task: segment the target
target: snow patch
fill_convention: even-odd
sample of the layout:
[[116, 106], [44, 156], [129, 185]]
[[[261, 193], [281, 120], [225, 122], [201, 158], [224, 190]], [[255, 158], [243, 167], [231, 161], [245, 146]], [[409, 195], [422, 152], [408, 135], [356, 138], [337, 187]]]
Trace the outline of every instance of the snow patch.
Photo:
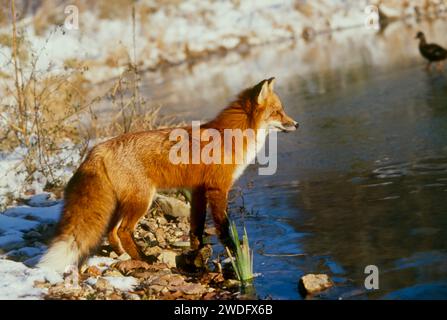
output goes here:
[[4, 214], [0, 214], [0, 232], [4, 232], [5, 233], [13, 231], [29, 231], [36, 228], [40, 223], [36, 221], [32, 221], [19, 218], [15, 217], [11, 217]]
[[55, 205], [48, 207], [40, 207], [20, 206], [8, 209], [4, 213], [5, 216], [10, 217], [21, 218], [25, 218], [38, 221], [42, 223], [56, 223], [60, 218], [63, 206], [62, 200]]
[[0, 259], [0, 299], [8, 300], [17, 299], [41, 299], [42, 297], [47, 291], [46, 289], [36, 288], [34, 286], [35, 281], [48, 281], [53, 284], [63, 281], [62, 279], [57, 273], [40, 269], [32, 269], [25, 266], [24, 264], [8, 260]]
[[[121, 291], [129, 291], [133, 289], [138, 283], [137, 279], [131, 276], [121, 277], [106, 276], [101, 278], [107, 280], [110, 285], [117, 289]], [[85, 282], [90, 285], [93, 286], [96, 284], [99, 278], [89, 277]]]

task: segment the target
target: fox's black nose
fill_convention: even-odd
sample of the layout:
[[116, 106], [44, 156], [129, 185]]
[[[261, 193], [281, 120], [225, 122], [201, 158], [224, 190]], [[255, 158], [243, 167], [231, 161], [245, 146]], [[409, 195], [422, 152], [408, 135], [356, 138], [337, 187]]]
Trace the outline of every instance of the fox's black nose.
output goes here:
[[294, 125], [297, 130], [299, 126], [299, 123], [298, 122], [294, 122]]

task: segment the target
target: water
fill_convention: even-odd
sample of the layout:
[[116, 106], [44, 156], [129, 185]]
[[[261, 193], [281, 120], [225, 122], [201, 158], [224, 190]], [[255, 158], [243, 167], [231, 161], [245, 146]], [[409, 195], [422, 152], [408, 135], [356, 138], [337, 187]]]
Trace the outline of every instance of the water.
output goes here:
[[[331, 36], [321, 36], [311, 43], [279, 44], [258, 48], [247, 54], [230, 54], [224, 57], [217, 57], [196, 66], [185, 66], [146, 76], [149, 82], [159, 78], [159, 84], [146, 89], [149, 97], [164, 106], [164, 113], [175, 112], [185, 119], [210, 118], [241, 88], [270, 75], [277, 75], [277, 90], [281, 95], [287, 112], [301, 124], [297, 133], [281, 134], [279, 138], [277, 174], [270, 176], [259, 176], [255, 166], [250, 167], [236, 185], [236, 190], [242, 190], [243, 198], [237, 198], [230, 206], [232, 215], [240, 225], [245, 224], [255, 253], [255, 272], [262, 273], [255, 281], [257, 294], [262, 298], [287, 299], [303, 299], [297, 288], [299, 277], [307, 273], [328, 273], [337, 285], [315, 298], [328, 299], [402, 299], [447, 298], [447, 72], [427, 74], [424, 70], [424, 63], [418, 54], [414, 33], [421, 28], [430, 38], [447, 45], [445, 35], [446, 21], [417, 24], [396, 23], [380, 34], [356, 30], [347, 31]], [[364, 285], [366, 265], [376, 265], [380, 270], [379, 290], [365, 290]]]

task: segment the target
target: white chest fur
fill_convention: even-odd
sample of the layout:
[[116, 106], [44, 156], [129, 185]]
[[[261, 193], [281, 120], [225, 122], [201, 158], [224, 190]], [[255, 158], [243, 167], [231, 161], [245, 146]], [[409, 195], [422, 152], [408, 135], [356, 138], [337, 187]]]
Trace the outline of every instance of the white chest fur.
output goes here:
[[233, 182], [235, 182], [242, 174], [246, 168], [250, 164], [254, 164], [256, 156], [259, 152], [263, 148], [268, 134], [268, 130], [259, 129], [257, 132], [255, 141], [251, 141], [247, 147], [244, 161], [242, 164], [238, 164], [233, 174]]

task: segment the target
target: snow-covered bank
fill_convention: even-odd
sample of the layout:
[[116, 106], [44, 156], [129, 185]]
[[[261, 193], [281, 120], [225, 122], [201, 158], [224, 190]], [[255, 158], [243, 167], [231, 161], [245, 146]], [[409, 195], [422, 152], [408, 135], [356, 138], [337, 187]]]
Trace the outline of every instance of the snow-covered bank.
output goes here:
[[[65, 281], [60, 275], [53, 271], [33, 267], [48, 247], [41, 242], [45, 238], [43, 234], [48, 227], [56, 224], [60, 217], [63, 203], [54, 199], [52, 194], [44, 193], [28, 198], [27, 205], [13, 207], [0, 214], [0, 299], [41, 299], [48, 294], [48, 287]], [[130, 291], [137, 282], [133, 277], [121, 277], [117, 278], [105, 277], [111, 286], [124, 291]], [[87, 267], [104, 268], [119, 261], [108, 257], [93, 257], [86, 262]], [[85, 282], [90, 285], [95, 285], [99, 278], [89, 277]], [[46, 283], [47, 285], [38, 285]]]
[[[364, 8], [375, 3], [370, 1], [317, 0], [313, 1], [277, 0], [216, 1], [206, 0], [172, 1], [167, 2], [147, 0], [136, 3], [135, 38], [133, 32], [131, 6], [121, 6], [119, 17], [109, 17], [87, 2], [79, 1], [79, 29], [68, 30], [64, 27], [58, 28], [49, 24], [45, 32], [32, 28], [33, 17], [26, 18], [22, 23], [26, 28], [25, 37], [29, 44], [27, 48], [39, 53], [37, 69], [58, 72], [77, 61], [88, 67], [85, 73], [86, 78], [95, 83], [120, 75], [134, 56], [134, 39], [135, 41], [135, 56], [139, 65], [143, 69], [156, 67], [166, 62], [174, 64], [212, 52], [227, 50], [246, 45], [250, 46], [277, 41], [282, 39], [301, 38], [305, 30], [313, 32], [325, 31], [364, 25], [371, 13]], [[414, 14], [414, 7], [425, 8], [425, 0], [400, 1], [382, 1], [381, 10], [389, 16], [398, 17]], [[65, 18], [63, 7], [51, 7], [43, 6], [37, 9], [36, 18], [43, 19], [45, 14], [58, 16], [62, 22]], [[0, 55], [0, 66], [5, 68], [4, 72], [13, 67], [8, 62], [11, 53], [9, 47], [2, 47], [3, 55]], [[0, 29], [0, 33], [9, 33], [9, 26], [5, 26]]]
[[48, 291], [45, 289], [37, 288], [33, 285], [37, 281], [43, 282], [48, 281], [53, 284], [62, 281], [62, 278], [56, 273], [39, 269], [34, 269], [26, 267], [24, 264], [0, 258], [0, 300], [19, 299], [39, 299]]
[[48, 281], [53, 284], [62, 281], [62, 277], [53, 271], [31, 268], [26, 265], [33, 265], [36, 261], [46, 249], [46, 246], [37, 240], [41, 235], [42, 229], [45, 225], [55, 223], [59, 218], [62, 205], [60, 201], [54, 201], [50, 199], [50, 194], [44, 193], [29, 199], [29, 205], [14, 207], [0, 214], [0, 299], [39, 299], [48, 291], [44, 288], [35, 288], [35, 281], [42, 282]]
[[[43, 199], [38, 199], [30, 198], [30, 194], [41, 194], [49, 180], [47, 176], [36, 170], [30, 177], [25, 169], [24, 160], [27, 156], [28, 150], [23, 147], [17, 147], [11, 153], [4, 152], [0, 152], [0, 212], [8, 204], [14, 203], [14, 200], [21, 198], [27, 199], [29, 198], [36, 203], [42, 204]], [[59, 151], [54, 153], [47, 164], [51, 168], [53, 176], [65, 182], [70, 178], [75, 167], [79, 164], [80, 158], [79, 150], [75, 147], [73, 143], [67, 141], [61, 144]]]
[[[50, 270], [35, 268], [36, 263], [47, 248], [45, 244], [51, 237], [53, 227], [59, 218], [63, 202], [54, 200], [52, 195], [47, 193], [31, 197], [25, 205], [10, 208], [0, 215], [0, 299], [172, 299], [237, 299], [238, 292], [229, 292], [221, 272], [212, 271], [194, 276], [180, 271], [181, 266], [189, 261], [186, 255], [189, 249], [189, 218], [182, 213], [186, 210], [173, 209], [172, 204], [162, 210], [160, 204], [169, 201], [189, 209], [185, 202], [177, 198], [163, 196], [160, 203], [143, 218], [134, 234], [137, 243], [153, 263], [133, 260], [126, 254], [119, 256], [104, 242], [97, 252], [81, 266], [78, 273], [70, 268], [71, 274], [62, 276]], [[213, 253], [208, 245], [194, 256], [194, 266], [203, 267]], [[198, 265], [198, 258], [203, 264]]]

